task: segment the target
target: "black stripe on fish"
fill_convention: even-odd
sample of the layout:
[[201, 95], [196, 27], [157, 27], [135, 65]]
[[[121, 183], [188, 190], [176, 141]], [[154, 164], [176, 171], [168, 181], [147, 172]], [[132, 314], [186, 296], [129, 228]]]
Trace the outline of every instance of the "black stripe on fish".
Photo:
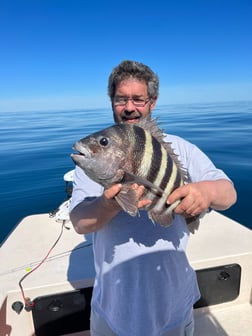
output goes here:
[[[141, 170], [144, 160], [145, 149], [146, 141], [146, 134], [145, 130], [139, 127], [132, 127], [132, 141], [134, 141], [134, 153], [133, 168], [133, 172], [137, 174], [142, 171]], [[141, 173], [140, 174], [140, 176], [144, 176]]]
[[184, 180], [183, 182], [183, 179], [181, 175], [181, 171], [180, 173], [179, 169], [177, 169], [177, 175], [173, 185], [173, 187], [171, 191], [171, 192], [183, 184]]
[[174, 165], [174, 163], [172, 159], [168, 154], [167, 156], [167, 164], [166, 173], [163, 178], [160, 184], [160, 188], [163, 190], [165, 190], [167, 186], [168, 182], [169, 183], [172, 173], [173, 170], [177, 168]]
[[[157, 178], [159, 174], [159, 170], [161, 165], [162, 157], [161, 145], [160, 144], [153, 136], [151, 140], [152, 150], [152, 155], [148, 172], [146, 177], [148, 181], [150, 181], [154, 183]], [[161, 189], [163, 188], [160, 185]]]

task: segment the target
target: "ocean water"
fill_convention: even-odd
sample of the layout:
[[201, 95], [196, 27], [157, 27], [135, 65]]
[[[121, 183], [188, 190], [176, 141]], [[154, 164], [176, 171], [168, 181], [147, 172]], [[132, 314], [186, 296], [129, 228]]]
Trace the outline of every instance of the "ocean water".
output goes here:
[[[74, 168], [70, 155], [73, 143], [82, 137], [112, 124], [113, 120], [111, 111], [107, 109], [84, 110], [25, 112], [0, 112], [0, 136], [1, 140], [0, 153], [1, 160], [0, 179], [1, 222], [0, 231], [0, 243], [4, 240], [23, 217], [33, 214], [49, 212], [57, 208], [60, 203], [66, 199], [65, 184], [63, 177], [65, 173]], [[238, 193], [238, 201], [233, 207], [223, 213], [252, 229], [252, 223], [249, 209], [251, 205], [252, 185], [252, 101], [249, 102], [221, 103], [158, 106], [152, 115], [158, 117], [162, 128], [165, 132], [178, 135], [194, 143], [199, 147], [212, 159], [216, 166], [224, 170], [233, 181]]]

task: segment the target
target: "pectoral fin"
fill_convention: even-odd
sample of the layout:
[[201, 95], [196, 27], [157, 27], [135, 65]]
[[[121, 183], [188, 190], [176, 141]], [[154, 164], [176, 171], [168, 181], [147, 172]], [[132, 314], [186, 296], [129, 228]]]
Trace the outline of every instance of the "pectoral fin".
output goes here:
[[115, 198], [118, 203], [125, 212], [132, 216], [136, 216], [138, 213], [138, 199], [137, 195], [136, 190], [132, 189], [129, 185], [123, 185], [120, 192], [115, 196]]

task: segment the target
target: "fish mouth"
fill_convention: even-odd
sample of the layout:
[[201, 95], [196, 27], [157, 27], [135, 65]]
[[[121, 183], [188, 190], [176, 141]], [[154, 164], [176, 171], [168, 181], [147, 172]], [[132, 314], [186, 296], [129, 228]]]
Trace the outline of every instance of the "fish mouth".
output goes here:
[[92, 158], [91, 157], [91, 152], [85, 147], [80, 143], [82, 142], [76, 142], [72, 148], [78, 152], [79, 153], [75, 153], [71, 154], [71, 157], [74, 159], [80, 158], [80, 157], [88, 159]]

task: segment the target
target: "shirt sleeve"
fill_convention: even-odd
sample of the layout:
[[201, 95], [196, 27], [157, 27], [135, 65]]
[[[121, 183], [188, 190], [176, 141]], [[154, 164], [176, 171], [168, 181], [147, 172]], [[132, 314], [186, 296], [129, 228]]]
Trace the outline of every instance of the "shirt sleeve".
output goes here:
[[100, 196], [103, 192], [103, 188], [102, 186], [95, 182], [86, 175], [82, 169], [77, 166], [76, 167], [74, 172], [73, 183], [73, 188], [72, 197], [69, 209], [70, 213], [71, 212], [75, 206], [76, 206], [81, 202], [86, 199]]
[[177, 136], [171, 135], [167, 135], [165, 139], [166, 141], [170, 142], [174, 152], [178, 155], [178, 159], [182, 166], [182, 167], [186, 169], [188, 173], [190, 181], [195, 182], [207, 180], [211, 180], [226, 179], [230, 181], [229, 177], [220, 169], [215, 166], [208, 156], [204, 153], [195, 145]]

